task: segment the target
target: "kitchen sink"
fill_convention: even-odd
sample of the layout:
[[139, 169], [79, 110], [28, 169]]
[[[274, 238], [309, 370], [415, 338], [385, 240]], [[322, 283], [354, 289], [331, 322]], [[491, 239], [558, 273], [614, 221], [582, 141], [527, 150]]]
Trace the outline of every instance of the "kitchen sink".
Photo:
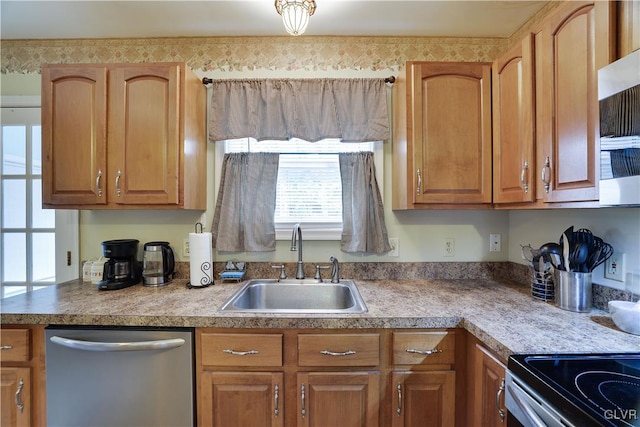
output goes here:
[[244, 285], [227, 301], [221, 306], [220, 311], [225, 312], [263, 312], [286, 313], [367, 313], [367, 308], [354, 282], [350, 280], [343, 280], [339, 283], [320, 282], [310, 279], [285, 279], [280, 281], [273, 279], [255, 279], [249, 281]]

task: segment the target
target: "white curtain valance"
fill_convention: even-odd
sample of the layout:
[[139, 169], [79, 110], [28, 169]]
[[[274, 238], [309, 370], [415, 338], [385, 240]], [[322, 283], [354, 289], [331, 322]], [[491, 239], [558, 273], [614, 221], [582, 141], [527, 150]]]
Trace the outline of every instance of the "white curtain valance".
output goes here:
[[251, 137], [260, 140], [286, 140], [297, 138], [309, 141], [316, 141], [326, 138], [337, 138], [345, 142], [383, 141], [390, 138], [386, 85], [383, 79], [258, 79], [254, 80], [216, 80], [212, 81], [209, 141]]

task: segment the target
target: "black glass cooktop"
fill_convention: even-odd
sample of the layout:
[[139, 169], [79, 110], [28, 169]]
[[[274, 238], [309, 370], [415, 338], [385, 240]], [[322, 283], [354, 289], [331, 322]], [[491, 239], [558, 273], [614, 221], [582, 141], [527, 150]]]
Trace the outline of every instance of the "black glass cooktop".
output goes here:
[[632, 426], [640, 426], [640, 353], [636, 354], [562, 355], [515, 355], [510, 358], [509, 368], [524, 381], [545, 398], [561, 412], [569, 413], [570, 420], [573, 416], [577, 421], [591, 425]]

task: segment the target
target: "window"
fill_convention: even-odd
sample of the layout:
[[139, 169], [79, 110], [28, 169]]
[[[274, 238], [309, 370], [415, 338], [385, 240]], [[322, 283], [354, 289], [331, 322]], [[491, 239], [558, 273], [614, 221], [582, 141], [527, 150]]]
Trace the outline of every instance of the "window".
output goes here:
[[[42, 210], [41, 143], [40, 108], [11, 108], [3, 107], [0, 140], [0, 222], [1, 226], [0, 247], [0, 297], [6, 297], [34, 290], [63, 281], [78, 277], [77, 244], [77, 211]], [[58, 269], [56, 257], [60, 250], [67, 247], [65, 241], [76, 243], [72, 252], [73, 262], [67, 262], [66, 250], [60, 261], [64, 267]], [[64, 237], [60, 238], [56, 234], [62, 233]]]
[[[342, 195], [338, 153], [343, 152], [372, 151], [376, 153], [376, 166], [381, 168], [382, 142], [352, 143], [342, 143], [337, 140], [326, 139], [318, 142], [309, 142], [297, 139], [286, 141], [257, 141], [251, 138], [243, 138], [217, 143], [223, 148], [216, 158], [220, 165], [224, 153], [235, 152], [280, 152], [275, 217], [277, 240], [290, 239], [293, 225], [299, 223], [304, 226], [305, 238], [316, 240], [339, 240], [342, 229]], [[220, 177], [216, 176], [216, 192]]]

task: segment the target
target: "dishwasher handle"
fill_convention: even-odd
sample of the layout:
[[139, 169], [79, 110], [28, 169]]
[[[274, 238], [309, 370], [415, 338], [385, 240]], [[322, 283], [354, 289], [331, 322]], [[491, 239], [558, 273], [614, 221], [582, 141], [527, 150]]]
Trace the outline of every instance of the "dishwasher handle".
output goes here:
[[99, 342], [78, 340], [56, 336], [51, 336], [50, 341], [58, 345], [65, 347], [84, 351], [105, 352], [139, 351], [158, 350], [164, 350], [177, 348], [185, 344], [185, 340], [181, 338], [176, 338], [150, 341], [130, 342]]

